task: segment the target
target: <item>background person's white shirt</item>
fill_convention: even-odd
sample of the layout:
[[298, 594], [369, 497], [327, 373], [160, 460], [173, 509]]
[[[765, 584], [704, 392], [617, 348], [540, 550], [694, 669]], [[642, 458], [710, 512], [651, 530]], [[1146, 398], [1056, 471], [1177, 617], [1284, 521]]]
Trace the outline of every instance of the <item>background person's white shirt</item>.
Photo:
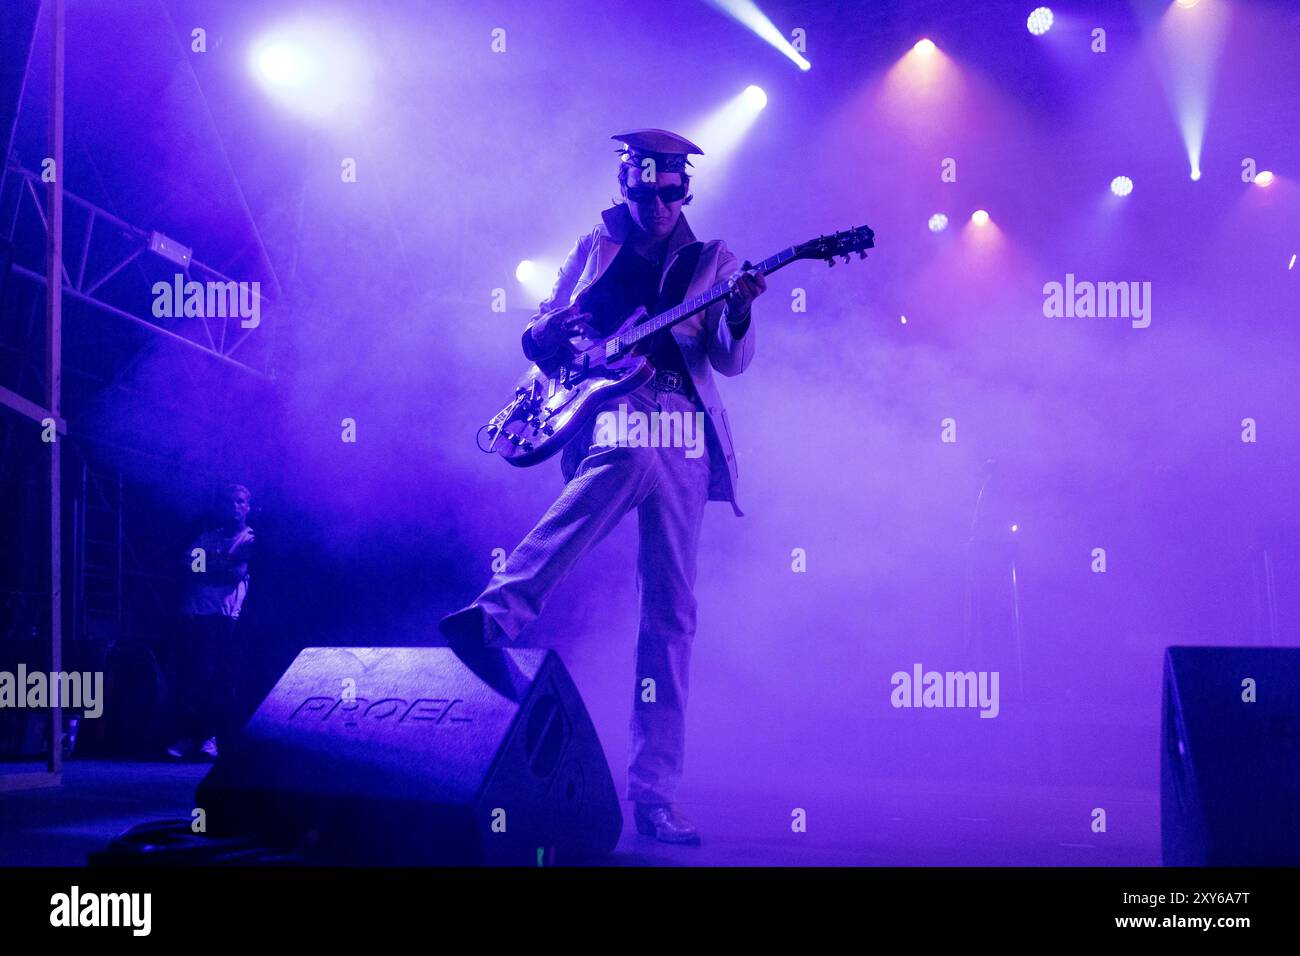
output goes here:
[[[220, 614], [234, 619], [238, 618], [248, 590], [250, 575], [246, 572], [241, 579], [232, 583], [214, 584], [204, 583], [205, 575], [196, 575], [188, 590], [184, 606], [184, 614], [191, 617]], [[226, 535], [218, 528], [201, 534], [192, 547], [203, 549], [209, 561], [216, 555], [228, 555], [240, 547], [253, 541], [253, 531], [246, 526], [234, 535]]]

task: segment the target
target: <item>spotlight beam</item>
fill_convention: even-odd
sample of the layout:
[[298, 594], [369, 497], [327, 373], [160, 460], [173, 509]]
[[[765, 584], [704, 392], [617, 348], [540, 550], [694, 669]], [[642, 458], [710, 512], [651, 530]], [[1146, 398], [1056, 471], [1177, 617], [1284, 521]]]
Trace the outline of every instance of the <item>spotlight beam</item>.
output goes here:
[[724, 103], [701, 121], [692, 125], [690, 135], [693, 141], [704, 144], [706, 152], [699, 162], [701, 168], [707, 166], [711, 182], [716, 182], [715, 178], [729, 163], [752, 124], [765, 107], [767, 100], [766, 94], [759, 87], [750, 86]]
[[803, 71], [810, 70], [811, 64], [774, 25], [752, 0], [708, 0], [711, 4], [730, 16], [787, 57]]
[[1171, 4], [1158, 24], [1156, 38], [1162, 61], [1161, 75], [1184, 141], [1191, 179], [1195, 182], [1201, 178], [1201, 158], [1211, 101], [1213, 82], [1227, 29], [1227, 10], [1221, 5], [1210, 4], [1200, 7], [1193, 4]]

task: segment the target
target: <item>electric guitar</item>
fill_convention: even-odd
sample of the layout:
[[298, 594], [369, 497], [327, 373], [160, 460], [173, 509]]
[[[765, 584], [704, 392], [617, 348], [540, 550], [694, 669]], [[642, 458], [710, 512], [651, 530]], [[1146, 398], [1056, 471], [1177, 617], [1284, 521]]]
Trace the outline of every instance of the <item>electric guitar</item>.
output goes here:
[[[650, 337], [712, 306], [730, 293], [736, 280], [732, 277], [666, 311], [647, 320], [645, 307], [638, 308], [621, 322], [614, 333], [582, 349], [561, 349], [559, 356], [531, 365], [517, 383], [514, 398], [478, 431], [481, 450], [498, 453], [513, 466], [532, 466], [553, 456], [577, 433], [590, 428], [600, 407], [613, 398], [631, 392], [653, 378], [655, 371], [646, 355]], [[867, 250], [874, 247], [874, 233], [869, 227], [861, 226], [790, 247], [753, 266], [746, 261], [741, 270], [768, 275], [799, 259], [822, 259], [832, 266], [838, 256], [849, 262], [852, 252], [865, 259]], [[484, 435], [490, 443], [483, 448]]]

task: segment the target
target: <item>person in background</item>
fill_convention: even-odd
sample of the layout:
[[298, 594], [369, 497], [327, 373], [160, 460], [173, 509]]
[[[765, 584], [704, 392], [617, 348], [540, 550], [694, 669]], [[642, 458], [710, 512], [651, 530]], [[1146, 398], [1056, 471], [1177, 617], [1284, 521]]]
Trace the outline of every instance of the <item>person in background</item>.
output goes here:
[[219, 497], [215, 526], [202, 533], [193, 543], [188, 559], [188, 581], [183, 606], [183, 621], [170, 656], [170, 685], [176, 720], [177, 741], [166, 749], [169, 756], [178, 759], [201, 755], [202, 759], [216, 759], [220, 738], [235, 729], [239, 669], [242, 659], [237, 642], [238, 621], [250, 584], [249, 564], [255, 537], [247, 522], [252, 496], [244, 485], [227, 485]]

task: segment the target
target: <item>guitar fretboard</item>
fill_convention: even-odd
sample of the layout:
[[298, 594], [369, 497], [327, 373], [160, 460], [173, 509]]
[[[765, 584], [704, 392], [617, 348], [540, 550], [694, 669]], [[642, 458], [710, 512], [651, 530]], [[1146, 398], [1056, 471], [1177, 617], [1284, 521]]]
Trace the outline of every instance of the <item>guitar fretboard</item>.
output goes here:
[[[619, 351], [629, 348], [657, 332], [669, 327], [709, 307], [726, 296], [732, 290], [725, 280], [714, 285], [699, 295], [686, 300], [669, 310], [644, 321], [617, 337]], [[767, 275], [794, 260], [796, 256], [795, 247], [790, 247], [751, 267], [751, 271]]]

